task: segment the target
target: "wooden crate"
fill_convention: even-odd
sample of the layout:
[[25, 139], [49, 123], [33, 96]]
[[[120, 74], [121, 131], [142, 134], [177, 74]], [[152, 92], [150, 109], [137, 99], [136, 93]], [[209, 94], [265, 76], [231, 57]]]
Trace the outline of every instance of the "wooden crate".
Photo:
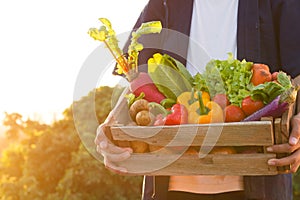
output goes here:
[[[126, 109], [128, 107], [121, 103], [118, 107], [122, 108], [116, 116], [118, 124], [109, 127], [112, 138], [121, 146], [128, 146], [133, 141], [141, 141], [148, 144], [151, 147], [163, 147], [157, 150], [144, 153], [133, 153], [130, 158], [117, 164], [128, 169], [128, 174], [137, 175], [274, 175], [287, 172], [289, 166], [282, 167], [268, 166], [267, 161], [272, 158], [286, 156], [281, 154], [267, 153], [266, 147], [276, 144], [284, 143], [288, 141], [289, 131], [289, 124], [294, 108], [293, 106], [279, 118], [274, 119], [268, 118], [253, 122], [218, 123], [212, 124], [192, 124], [169, 126], [149, 126], [145, 127], [137, 126], [123, 126], [129, 118]], [[229, 154], [210, 154], [190, 152], [190, 149], [210, 149], [213, 147], [228, 147], [238, 149], [237, 153]], [[246, 151], [254, 148], [259, 151], [250, 153]]]

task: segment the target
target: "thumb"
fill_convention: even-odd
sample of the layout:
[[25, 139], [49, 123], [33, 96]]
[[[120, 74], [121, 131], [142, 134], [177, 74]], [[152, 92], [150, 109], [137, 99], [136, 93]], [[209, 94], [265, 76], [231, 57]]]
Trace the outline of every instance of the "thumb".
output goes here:
[[300, 114], [298, 114], [294, 116], [292, 120], [292, 129], [289, 139], [289, 144], [291, 145], [295, 145], [299, 142], [300, 134]]

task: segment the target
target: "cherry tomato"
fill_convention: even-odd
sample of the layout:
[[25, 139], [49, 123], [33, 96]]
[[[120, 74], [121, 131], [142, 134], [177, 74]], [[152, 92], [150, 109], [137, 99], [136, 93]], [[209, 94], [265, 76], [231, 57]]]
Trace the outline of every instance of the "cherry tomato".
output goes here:
[[227, 106], [226, 106], [224, 110], [225, 116], [225, 122], [238, 122], [243, 120], [246, 116], [242, 109], [238, 106], [232, 104]]
[[272, 80], [275, 81], [277, 80], [277, 76], [279, 72], [273, 72], [272, 75]]
[[247, 116], [251, 115], [252, 114], [263, 107], [264, 107], [264, 103], [262, 101], [258, 100], [254, 100], [249, 96], [247, 96], [247, 97], [243, 99], [241, 109], [242, 107], [242, 109]]

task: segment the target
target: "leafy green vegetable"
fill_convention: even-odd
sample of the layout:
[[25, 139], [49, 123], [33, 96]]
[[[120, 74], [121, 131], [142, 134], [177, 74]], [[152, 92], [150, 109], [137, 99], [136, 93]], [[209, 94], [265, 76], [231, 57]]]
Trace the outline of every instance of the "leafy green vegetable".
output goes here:
[[280, 71], [277, 76], [277, 80], [280, 85], [287, 89], [291, 88], [292, 86], [291, 80], [290, 76], [289, 76], [284, 72]]
[[270, 103], [270, 102], [285, 91], [290, 89], [292, 86], [292, 84], [290, 78], [287, 74], [283, 72], [279, 72], [277, 78], [277, 82], [267, 82], [263, 84], [258, 85], [252, 88], [251, 93], [252, 98], [255, 99], [259, 99], [263, 101], [266, 104]]
[[274, 99], [284, 91], [286, 89], [279, 84], [274, 82], [266, 82], [266, 83], [258, 85], [254, 87], [251, 93], [251, 97], [255, 100], [259, 99], [260, 100], [261, 100], [266, 104], [270, 102]]
[[236, 105], [240, 105], [243, 99], [250, 94], [251, 86], [250, 82], [252, 74], [251, 72], [251, 68], [253, 64], [252, 62], [247, 62], [244, 60], [240, 61], [236, 59], [234, 59], [232, 54], [230, 53], [227, 60], [211, 60], [206, 66], [206, 71], [202, 74], [199, 73], [194, 76], [195, 81], [195, 88], [199, 90], [204, 90], [209, 92], [212, 98], [217, 94], [226, 94], [228, 97], [230, 102]]
[[197, 73], [194, 77], [194, 87], [195, 89], [200, 91], [204, 91], [208, 92], [209, 90], [206, 84], [206, 80], [203, 74], [199, 73]]
[[109, 50], [113, 56], [117, 63], [117, 73], [126, 75], [126, 78], [130, 81], [136, 77], [138, 72], [138, 57], [139, 51], [143, 50], [143, 45], [137, 41], [141, 36], [145, 34], [158, 33], [162, 30], [162, 26], [160, 21], [152, 21], [144, 23], [135, 31], [132, 32], [131, 43], [128, 50], [128, 60], [124, 55], [123, 51], [119, 48], [118, 44], [118, 40], [115, 33], [114, 29], [112, 27], [111, 23], [108, 19], [104, 18], [99, 18], [103, 25], [99, 29], [95, 28], [90, 28], [88, 33], [91, 37], [104, 43]]
[[128, 51], [128, 56], [129, 66], [133, 66], [132, 68], [136, 69], [137, 71], [138, 62], [137, 64], [138, 58], [138, 56], [139, 52], [143, 50], [143, 45], [137, 41], [143, 35], [155, 33], [160, 33], [162, 29], [162, 26], [160, 21], [149, 21], [151, 22], [143, 23], [142, 24], [136, 31], [132, 32], [131, 43], [129, 46]]
[[163, 100], [159, 103], [165, 108], [171, 108], [175, 103], [176, 105], [176, 99], [169, 99], [167, 98]]
[[202, 74], [199, 73], [194, 76], [195, 86], [196, 89], [201, 90], [208, 91], [212, 98], [217, 94], [221, 93], [226, 94], [228, 98], [231, 103], [236, 105], [241, 106], [241, 103], [244, 98], [250, 95], [253, 99], [258, 100], [262, 100], [266, 104], [270, 103], [274, 99], [285, 91], [290, 89], [292, 85], [290, 77], [282, 71], [278, 73], [277, 78], [277, 82], [267, 82], [254, 86], [251, 82], [252, 73], [251, 69], [253, 64], [252, 62], [247, 62], [244, 60], [240, 61], [236, 59], [233, 59], [233, 55], [230, 53], [227, 60], [211, 60], [206, 66], [206, 71]]
[[158, 89], [162, 93], [169, 99], [176, 100], [177, 96], [186, 91], [190, 91], [192, 88], [193, 78], [186, 69], [181, 63], [170, 56], [166, 54], [162, 55], [157, 53], [152, 56], [148, 61], [148, 72], [151, 78]]
[[161, 116], [164, 117], [171, 113], [169, 110], [168, 110], [162, 105], [158, 103], [154, 102], [149, 102], [148, 105], [149, 108], [151, 113], [155, 116], [159, 115], [163, 115]]
[[134, 96], [136, 95], [132, 93], [130, 93], [126, 95], [125, 94], [125, 98], [127, 98], [128, 107], [129, 107], [136, 101], [140, 99], [143, 99], [145, 97], [145, 93], [143, 92], [142, 91], [138, 97]]
[[[187, 69], [182, 63], [175, 59], [170, 57], [169, 55], [170, 59], [172, 59], [175, 63], [175, 64], [177, 67], [179, 71], [183, 76], [189, 83], [191, 85], [193, 85], [194, 79], [190, 73]], [[166, 56], [168, 56], [167, 54]]]

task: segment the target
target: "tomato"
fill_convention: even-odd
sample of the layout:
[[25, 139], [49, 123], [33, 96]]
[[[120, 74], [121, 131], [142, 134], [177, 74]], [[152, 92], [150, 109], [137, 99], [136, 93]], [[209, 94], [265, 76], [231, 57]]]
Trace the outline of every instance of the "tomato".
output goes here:
[[226, 94], [217, 94], [213, 97], [213, 101], [219, 104], [221, 107], [223, 109], [230, 104], [229, 100]]
[[262, 101], [258, 100], [254, 100], [249, 96], [247, 96], [247, 97], [243, 99], [241, 107], [245, 114], [248, 116], [252, 114], [263, 107], [264, 107], [264, 103]]
[[232, 104], [227, 106], [226, 106], [224, 110], [225, 116], [225, 122], [238, 122], [243, 120], [246, 116], [242, 109], [238, 106]]
[[269, 72], [270, 70], [269, 71], [269, 66], [265, 64], [258, 63], [254, 63], [252, 67], [253, 70], [261, 69], [265, 70]]
[[252, 67], [252, 73], [251, 82], [252, 82], [254, 86], [268, 82], [272, 80], [272, 76], [269, 70], [269, 69], [268, 65], [258, 63], [254, 63]]
[[262, 69], [255, 69], [257, 70], [253, 70], [252, 73], [251, 82], [252, 82], [254, 86], [256, 86], [260, 84], [262, 84], [266, 82], [268, 82], [272, 80], [272, 76], [270, 72], [266, 70]]
[[272, 80], [275, 81], [277, 80], [277, 76], [279, 72], [273, 72], [272, 75]]

